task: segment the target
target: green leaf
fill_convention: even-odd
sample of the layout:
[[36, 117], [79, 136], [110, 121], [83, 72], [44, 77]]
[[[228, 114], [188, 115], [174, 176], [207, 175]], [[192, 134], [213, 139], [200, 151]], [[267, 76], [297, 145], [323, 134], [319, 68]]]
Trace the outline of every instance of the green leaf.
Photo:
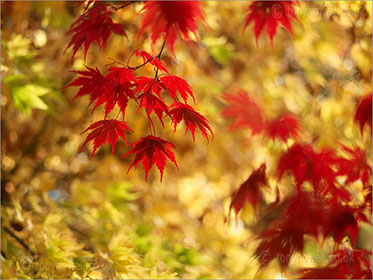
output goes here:
[[203, 41], [203, 42], [209, 49], [210, 54], [215, 60], [217, 62], [225, 66], [234, 55], [234, 49], [232, 45], [233, 44], [227, 43], [227, 38], [223, 37], [206, 37]]
[[31, 109], [47, 110], [48, 108], [47, 104], [39, 97], [47, 95], [50, 91], [49, 89], [38, 85], [32, 84], [21, 86], [16, 86], [10, 87], [12, 97], [15, 105], [18, 110], [27, 114], [28, 116], [31, 112]]

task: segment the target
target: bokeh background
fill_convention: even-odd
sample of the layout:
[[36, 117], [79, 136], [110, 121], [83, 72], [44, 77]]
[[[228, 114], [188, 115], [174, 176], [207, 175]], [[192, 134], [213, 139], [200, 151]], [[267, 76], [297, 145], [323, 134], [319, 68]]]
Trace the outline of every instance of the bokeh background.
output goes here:
[[[88, 97], [71, 102], [77, 92], [76, 88], [61, 89], [76, 77], [70, 70], [82, 70], [85, 65], [102, 69], [114, 59], [125, 63], [135, 48], [152, 52], [147, 32], [138, 39], [137, 34], [141, 21], [142, 3], [133, 4], [115, 13], [114, 20], [127, 28], [128, 38], [113, 34], [105, 50], [100, 50], [95, 43], [88, 52], [86, 62], [80, 50], [72, 63], [70, 51], [63, 52], [71, 37], [65, 35], [74, 19], [80, 15], [84, 7], [77, 2], [63, 1], [1, 1], [1, 14], [1, 203], [2, 233], [1, 238], [2, 278], [251, 278], [295, 277], [296, 268], [316, 265], [316, 258], [331, 251], [330, 244], [306, 243], [305, 256], [295, 255], [288, 271], [281, 273], [275, 260], [269, 267], [258, 272], [258, 261], [251, 256], [259, 242], [254, 236], [252, 225], [255, 220], [252, 208], [246, 207], [238, 220], [227, 219], [232, 194], [260, 163], [266, 162], [272, 190], [277, 186], [286, 193], [292, 190], [291, 177], [277, 182], [275, 166], [283, 144], [253, 136], [248, 130], [234, 131], [227, 130], [231, 122], [220, 115], [227, 104], [221, 95], [243, 89], [259, 101], [270, 119], [284, 110], [298, 115], [304, 128], [300, 139], [320, 147], [334, 147], [339, 143], [354, 143], [366, 148], [371, 156], [371, 141], [368, 132], [362, 137], [357, 126], [353, 124], [354, 111], [360, 97], [372, 91], [372, 1], [333, 1], [301, 3], [295, 9], [299, 22], [293, 21], [294, 39], [280, 27], [272, 45], [264, 34], [256, 44], [251, 25], [243, 31], [246, 10], [250, 2], [210, 1], [203, 2], [206, 24], [199, 24], [199, 41], [194, 37], [192, 47], [179, 40], [175, 49], [176, 61], [166, 49], [162, 57], [170, 72], [183, 78], [193, 87], [198, 110], [209, 120], [216, 137], [208, 143], [197, 131], [196, 141], [180, 127], [173, 134], [173, 127], [167, 123], [165, 129], [157, 128], [159, 135], [177, 146], [176, 156], [180, 170], [168, 163], [162, 184], [158, 172], [152, 169], [146, 183], [142, 168], [126, 172], [133, 158], [120, 159], [130, 150], [120, 141], [113, 156], [109, 145], [104, 145], [90, 161], [90, 147], [78, 152], [86, 136], [79, 135], [90, 124], [104, 117], [102, 108], [91, 116]], [[136, 108], [129, 106], [126, 117], [135, 133], [126, 137], [130, 144], [148, 133], [146, 115], [136, 114]], [[358, 240], [361, 247], [371, 250], [371, 226], [364, 225]], [[274, 199], [274, 191], [268, 191], [265, 198], [268, 202]], [[152, 68], [145, 67], [140, 74], [152, 75]], [[21, 245], [14, 235], [24, 242], [26, 247]]]

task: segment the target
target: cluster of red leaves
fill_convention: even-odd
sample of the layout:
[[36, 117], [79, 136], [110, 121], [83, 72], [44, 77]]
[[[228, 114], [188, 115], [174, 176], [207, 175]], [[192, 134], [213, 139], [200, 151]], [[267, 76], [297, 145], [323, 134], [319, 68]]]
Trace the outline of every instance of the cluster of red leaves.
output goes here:
[[[147, 116], [151, 135], [142, 138], [133, 144], [132, 148], [126, 155], [135, 154], [135, 159], [129, 169], [141, 162], [145, 171], [145, 179], [147, 179], [149, 171], [155, 164], [159, 170], [162, 178], [167, 158], [177, 166], [174, 154], [170, 149], [176, 146], [154, 135], [156, 130], [151, 116], [155, 114], [164, 128], [164, 118], [169, 117], [175, 129], [183, 120], [186, 127], [186, 133], [190, 131], [195, 142], [195, 132], [198, 127], [204, 137], [209, 141], [209, 134], [214, 135], [207, 120], [191, 106], [187, 104], [189, 98], [195, 100], [192, 88], [184, 79], [175, 75], [171, 75], [160, 58], [165, 44], [172, 53], [179, 32], [184, 40], [190, 41], [189, 32], [197, 33], [197, 20], [203, 20], [202, 5], [197, 1], [176, 1], [168, 2], [156, 1], [145, 3], [143, 8], [144, 16], [139, 35], [149, 28], [153, 45], [163, 36], [164, 44], [158, 56], [153, 56], [144, 51], [138, 50], [133, 53], [143, 59], [143, 63], [136, 67], [124, 66], [116, 67], [110, 67], [105, 75], [101, 73], [99, 69], [89, 68], [83, 71], [75, 71], [79, 76], [72, 82], [65, 87], [76, 86], [79, 90], [75, 98], [87, 95], [90, 99], [90, 105], [94, 103], [92, 114], [99, 105], [104, 105], [105, 119], [97, 122], [88, 127], [84, 132], [91, 130], [84, 143], [82, 149], [88, 142], [93, 141], [93, 148], [92, 157], [100, 146], [107, 142], [111, 145], [114, 153], [114, 147], [120, 136], [126, 144], [125, 130], [132, 131], [124, 121], [126, 110], [130, 100], [138, 104], [137, 113], [143, 108]], [[101, 49], [107, 42], [111, 32], [126, 36], [122, 26], [113, 22], [111, 16], [117, 10], [127, 6], [131, 3], [116, 7], [108, 3], [97, 1], [89, 1], [82, 15], [75, 20], [66, 34], [72, 34], [72, 38], [66, 49], [72, 48], [74, 57], [79, 48], [84, 47], [84, 58], [91, 44], [96, 41]], [[135, 71], [149, 63], [154, 66], [155, 77], [136, 76]], [[107, 120], [107, 118], [117, 105], [119, 110], [116, 119]], [[122, 113], [122, 121], [116, 120]], [[171, 98], [172, 104], [165, 104]]]
[[249, 6], [247, 10], [248, 14], [245, 22], [244, 29], [252, 22], [254, 22], [254, 33], [257, 43], [264, 27], [266, 31], [272, 44], [273, 43], [273, 39], [277, 31], [277, 28], [280, 22], [284, 28], [293, 36], [293, 32], [291, 22], [294, 19], [298, 21], [297, 17], [294, 11], [294, 4], [298, 4], [299, 1], [253, 1]]
[[186, 41], [190, 42], [189, 32], [196, 34], [197, 28], [197, 19], [204, 20], [204, 18], [201, 3], [197, 1], [150, 1], [145, 3], [143, 10], [144, 16], [139, 32], [139, 37], [148, 27], [150, 30], [150, 35], [153, 46], [159, 38], [164, 38], [171, 53], [174, 53], [174, 48], [178, 34], [181, 34], [181, 38]]
[[[260, 168], [254, 171], [233, 196], [230, 207], [237, 215], [248, 202], [253, 207], [257, 216], [265, 220], [265, 226], [258, 231], [257, 238], [261, 241], [254, 254], [259, 261], [262, 268], [268, 265], [273, 259], [277, 259], [283, 269], [287, 268], [292, 255], [296, 252], [303, 253], [305, 240], [312, 238], [315, 240], [333, 238], [336, 250], [330, 264], [324, 268], [306, 269], [299, 271], [306, 278], [360, 278], [372, 275], [372, 271], [370, 266], [371, 252], [357, 249], [357, 240], [361, 223], [370, 223], [367, 214], [371, 215], [372, 200], [371, 191], [372, 166], [367, 162], [367, 153], [358, 146], [350, 147], [342, 144], [338, 150], [324, 148], [318, 151], [310, 144], [296, 142], [280, 156], [276, 167], [279, 180], [286, 174], [291, 174], [294, 178], [295, 187], [294, 194], [280, 200], [279, 195], [274, 203], [266, 205], [262, 197], [263, 187], [269, 189], [265, 173], [266, 165], [262, 164]], [[229, 103], [228, 108], [223, 111], [223, 116], [237, 119], [231, 128], [250, 128], [256, 134], [264, 131], [268, 138], [277, 139], [285, 142], [289, 138], [297, 139], [300, 127], [296, 117], [286, 114], [274, 121], [266, 121], [260, 106], [253, 98], [242, 91], [236, 94], [227, 94], [223, 96]], [[367, 96], [359, 103], [355, 118], [361, 127], [370, 122], [371, 107], [367, 103], [371, 102], [371, 97]], [[364, 201], [357, 205], [350, 204], [351, 196], [348, 186], [357, 181], [361, 182], [365, 193]], [[346, 236], [348, 235], [352, 249], [347, 251], [338, 249], [342, 247]], [[349, 260], [343, 262], [339, 259], [344, 254], [351, 256]]]
[[278, 139], [285, 142], [290, 138], [297, 139], [301, 128], [298, 118], [294, 114], [288, 113], [280, 114], [277, 118], [267, 121], [262, 108], [254, 97], [249, 96], [245, 91], [241, 90], [236, 93], [228, 93], [222, 96], [229, 104], [222, 113], [222, 116], [226, 118], [230, 118], [234, 119], [234, 123], [229, 128], [233, 130], [240, 129], [245, 129], [247, 128], [251, 130], [252, 136], [264, 132], [264, 135], [272, 139]]
[[87, 7], [82, 15], [77, 18], [73, 23], [67, 33], [67, 35], [73, 34], [71, 40], [67, 46], [65, 51], [71, 47], [73, 51], [72, 60], [77, 52], [84, 45], [84, 57], [86, 57], [87, 52], [91, 44], [96, 41], [101, 49], [107, 42], [112, 32], [121, 35], [126, 36], [123, 26], [121, 24], [113, 23], [111, 16], [114, 10], [113, 6], [107, 3], [102, 3], [98, 1], [91, 1], [93, 6], [90, 8]]
[[[86, 71], [75, 71], [79, 76], [65, 87], [77, 86], [79, 90], [75, 98], [87, 95], [90, 99], [90, 105], [94, 103], [92, 113], [100, 104], [105, 104], [105, 119], [94, 123], [84, 131], [92, 130], [82, 146], [93, 140], [93, 155], [100, 146], [107, 142], [112, 146], [112, 152], [119, 136], [125, 141], [126, 145], [125, 130], [132, 131], [124, 121], [126, 109], [130, 100], [138, 104], [137, 113], [142, 107], [147, 115], [152, 134], [154, 130], [154, 125], [152, 119], [153, 112], [164, 127], [164, 118], [169, 117], [176, 131], [176, 127], [183, 120], [186, 127], [186, 133], [190, 131], [195, 141], [195, 132], [198, 127], [204, 137], [209, 141], [209, 134], [214, 135], [206, 118], [199, 113], [191, 106], [187, 104], [189, 96], [194, 100], [192, 88], [185, 80], [175, 75], [171, 75], [159, 58], [155, 57], [144, 51], [135, 51], [136, 55], [143, 58], [143, 66], [148, 63], [154, 66], [156, 74], [154, 78], [142, 76], [135, 77], [135, 71], [139, 68], [126, 66], [109, 68], [106, 75], [101, 74], [100, 70], [87, 67]], [[177, 165], [174, 154], [170, 149], [176, 146], [158, 137], [150, 135], [134, 143], [132, 149], [125, 155], [135, 154], [135, 159], [129, 169], [141, 162], [145, 171], [145, 180], [151, 168], [156, 165], [160, 172], [162, 177], [167, 158]], [[122, 113], [123, 121], [119, 121], [115, 119], [110, 120], [106, 119], [116, 105], [119, 110], [117, 117]], [[166, 97], [170, 97], [173, 103], [169, 105], [166, 104]], [[158, 71], [163, 72], [162, 76], [158, 78]], [[178, 100], [183, 99], [184, 103]]]

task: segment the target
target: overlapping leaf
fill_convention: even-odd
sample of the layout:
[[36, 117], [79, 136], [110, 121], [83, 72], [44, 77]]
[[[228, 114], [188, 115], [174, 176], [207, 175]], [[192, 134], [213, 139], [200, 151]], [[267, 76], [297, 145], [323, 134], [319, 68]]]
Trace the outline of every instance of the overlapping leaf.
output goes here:
[[290, 138], [297, 139], [300, 130], [300, 126], [298, 118], [295, 115], [291, 114], [285, 114], [275, 119], [266, 122], [266, 132], [268, 136], [269, 137], [273, 139], [277, 138], [282, 141], [285, 142]]
[[261, 192], [261, 188], [267, 185], [266, 175], [265, 173], [266, 169], [266, 165], [262, 164], [258, 169], [254, 170], [247, 180], [240, 186], [238, 190], [234, 196], [230, 205], [230, 212], [232, 208], [237, 215], [248, 201], [257, 213], [258, 207], [262, 197]]
[[129, 98], [134, 98], [134, 90], [133, 88], [136, 84], [133, 70], [122, 67], [111, 67], [106, 77], [101, 74], [99, 70], [86, 67], [89, 71], [76, 71], [80, 75], [73, 82], [65, 87], [76, 86], [80, 88], [74, 99], [81, 96], [88, 95], [90, 96], [90, 104], [96, 101], [92, 113], [100, 104], [105, 104], [105, 117], [111, 112], [116, 104], [118, 105], [124, 116], [128, 101]]
[[338, 175], [346, 176], [345, 185], [355, 181], [360, 180], [365, 185], [367, 184], [369, 179], [372, 175], [372, 170], [371, 166], [367, 163], [366, 156], [366, 152], [359, 147], [355, 147], [354, 149], [348, 147], [344, 145], [342, 145], [343, 150], [351, 157], [349, 159], [345, 158], [338, 158], [336, 163], [338, 170]]
[[139, 37], [146, 29], [150, 28], [150, 35], [153, 46], [160, 38], [164, 38], [166, 44], [171, 52], [174, 53], [174, 48], [177, 38], [180, 32], [180, 37], [186, 41], [190, 41], [189, 32], [197, 33], [197, 20], [203, 20], [203, 13], [201, 3], [197, 1], [150, 1], [145, 3], [143, 10], [144, 16], [139, 32]]
[[89, 9], [74, 22], [67, 33], [67, 35], [72, 34], [72, 38], [65, 50], [65, 51], [71, 47], [73, 51], [72, 60], [77, 52], [82, 46], [84, 49], [84, 57], [85, 59], [88, 50], [93, 42], [96, 41], [101, 49], [107, 42], [112, 32], [121, 35], [126, 36], [125, 32], [122, 25], [113, 22], [111, 18], [112, 12], [107, 8], [112, 5], [105, 3], [101, 3], [95, 2], [92, 8]]
[[298, 3], [298, 1], [253, 1], [249, 6], [247, 11], [248, 13], [245, 23], [244, 28], [245, 28], [252, 22], [254, 22], [254, 34], [257, 42], [264, 28], [265, 28], [272, 45], [273, 39], [277, 31], [279, 23], [293, 36], [293, 33], [291, 21], [294, 20], [298, 20], [293, 7], [295, 3]]
[[129, 130], [129, 131], [133, 132], [128, 126], [126, 122], [123, 122], [113, 119], [109, 120], [103, 120], [96, 122], [89, 126], [86, 130], [82, 132], [82, 134], [90, 130], [91, 130], [81, 148], [81, 151], [88, 142], [93, 141], [93, 146], [92, 157], [93, 157], [97, 149], [101, 146], [107, 142], [111, 145], [112, 149], [112, 153], [114, 153], [114, 149], [119, 137], [123, 139], [126, 145], [127, 145], [125, 134], [125, 130]]
[[140, 100], [139, 105], [137, 112], [141, 109], [139, 108], [144, 108], [148, 116], [153, 112], [156, 114], [162, 125], [163, 127], [164, 125], [163, 119], [165, 115], [169, 115], [169, 109], [167, 105], [159, 98], [153, 94], [149, 93], [150, 94], [142, 94], [139, 98], [138, 96], [138, 100]]
[[186, 134], [188, 130], [192, 133], [193, 141], [195, 141], [195, 131], [197, 127], [200, 130], [203, 136], [209, 141], [208, 134], [214, 135], [212, 130], [206, 118], [192, 108], [191, 106], [177, 102], [173, 102], [175, 103], [171, 106], [170, 115], [173, 121], [175, 130], [178, 125], [183, 119], [186, 127]]
[[[337, 158], [334, 151], [329, 149], [323, 149], [319, 152], [316, 152], [311, 145], [296, 143], [292, 146], [280, 157], [277, 168], [280, 179], [287, 170], [294, 175], [297, 188], [300, 190], [304, 182], [308, 181], [312, 184], [314, 188], [320, 192], [333, 192], [337, 191], [335, 187], [335, 178], [337, 175], [333, 167], [337, 162]], [[340, 189], [340, 193], [336, 192], [343, 197], [347, 198], [348, 194]]]
[[177, 76], [173, 75], [167, 75], [160, 78], [161, 83], [166, 87], [171, 97], [171, 98], [175, 99], [178, 93], [185, 103], [187, 103], [188, 97], [192, 97], [192, 98], [195, 103], [195, 100], [192, 89], [188, 83], [183, 79]]
[[129, 168], [128, 171], [134, 166], [136, 168], [141, 161], [145, 174], [145, 180], [147, 180], [150, 169], [155, 165], [159, 169], [161, 176], [160, 180], [162, 181], [164, 169], [166, 164], [167, 159], [171, 160], [175, 165], [178, 169], [178, 166], [174, 154], [171, 148], [176, 148], [173, 144], [155, 136], [149, 135], [150, 136], [143, 137], [139, 140], [131, 145], [133, 146], [131, 149], [124, 157], [126, 157], [131, 154], [136, 154], [133, 162]]

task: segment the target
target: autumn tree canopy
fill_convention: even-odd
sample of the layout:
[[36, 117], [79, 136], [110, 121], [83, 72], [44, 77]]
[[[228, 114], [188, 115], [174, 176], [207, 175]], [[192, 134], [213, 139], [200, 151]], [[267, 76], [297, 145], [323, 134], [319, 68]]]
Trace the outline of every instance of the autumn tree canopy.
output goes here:
[[1, 246], [2, 278], [79, 278], [83, 279], [228, 278], [372, 279], [372, 2], [234, 1], [2, 1], [1, 124], [2, 133], [1, 228]]

